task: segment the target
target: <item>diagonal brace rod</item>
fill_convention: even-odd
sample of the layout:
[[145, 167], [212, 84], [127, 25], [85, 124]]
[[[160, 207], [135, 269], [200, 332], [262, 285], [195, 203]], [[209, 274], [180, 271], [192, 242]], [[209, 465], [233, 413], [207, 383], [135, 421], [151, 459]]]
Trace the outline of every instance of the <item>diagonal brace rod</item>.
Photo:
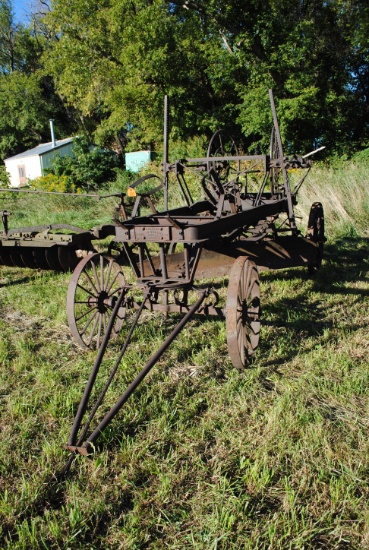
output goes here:
[[125, 289], [122, 289], [115, 305], [107, 327], [107, 329], [97, 356], [87, 384], [75, 417], [74, 421], [68, 441], [68, 445], [74, 445], [76, 441], [78, 431], [80, 427], [84, 414], [86, 410], [93, 386], [99, 371], [107, 346], [111, 336], [118, 313], [126, 294]]
[[129, 385], [126, 390], [121, 396], [116, 403], [105, 416], [97, 427], [89, 437], [82, 445], [71, 449], [77, 451], [81, 454], [85, 455], [89, 454], [91, 445], [95, 442], [99, 435], [114, 418], [118, 413], [131, 395], [151, 370], [156, 363], [192, 317], [198, 310], [209, 293], [209, 289], [205, 289], [201, 294], [198, 300], [181, 320], [164, 342], [157, 352], [153, 354], [145, 366], [134, 380]]

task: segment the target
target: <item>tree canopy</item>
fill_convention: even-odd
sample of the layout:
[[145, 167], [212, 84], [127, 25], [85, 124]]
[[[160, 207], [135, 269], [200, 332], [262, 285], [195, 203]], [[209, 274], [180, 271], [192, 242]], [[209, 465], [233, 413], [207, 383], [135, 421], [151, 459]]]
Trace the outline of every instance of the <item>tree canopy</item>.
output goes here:
[[[62, 130], [84, 132], [96, 142], [119, 149], [160, 148], [162, 140], [163, 95], [169, 95], [171, 138], [185, 140], [200, 135], [209, 136], [220, 127], [225, 128], [249, 151], [266, 150], [272, 122], [267, 89], [272, 88], [275, 94], [283, 141], [290, 150], [307, 151], [318, 145], [326, 145], [330, 154], [349, 154], [369, 146], [369, 8], [365, 0], [250, 0], [246, 3], [240, 0], [71, 0], [54, 0], [47, 14], [38, 17], [32, 28], [14, 25], [10, 0], [0, 0], [0, 122], [2, 140], [8, 146], [0, 145], [0, 155], [22, 143], [18, 132], [27, 133], [29, 141], [45, 134], [51, 106], [54, 118], [60, 118]], [[26, 80], [33, 94], [26, 97], [13, 91], [7, 96], [5, 90], [15, 89], [17, 78], [20, 88]]]

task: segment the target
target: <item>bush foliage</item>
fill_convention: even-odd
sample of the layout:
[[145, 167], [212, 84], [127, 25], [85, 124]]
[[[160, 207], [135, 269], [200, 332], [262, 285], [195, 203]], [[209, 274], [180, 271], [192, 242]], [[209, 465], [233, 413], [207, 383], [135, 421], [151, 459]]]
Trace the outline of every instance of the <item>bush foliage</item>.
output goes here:
[[[73, 153], [74, 157], [66, 157], [56, 156], [52, 164], [52, 168], [48, 170], [49, 175], [51, 174], [59, 179], [58, 185], [65, 185], [65, 191], [77, 190], [79, 189], [84, 191], [93, 190], [110, 181], [115, 181], [117, 175], [116, 170], [119, 164], [117, 155], [113, 152], [105, 149], [101, 149], [91, 145], [85, 136], [74, 138]], [[54, 185], [56, 183], [52, 180], [50, 184]], [[43, 179], [43, 184], [48, 182]]]

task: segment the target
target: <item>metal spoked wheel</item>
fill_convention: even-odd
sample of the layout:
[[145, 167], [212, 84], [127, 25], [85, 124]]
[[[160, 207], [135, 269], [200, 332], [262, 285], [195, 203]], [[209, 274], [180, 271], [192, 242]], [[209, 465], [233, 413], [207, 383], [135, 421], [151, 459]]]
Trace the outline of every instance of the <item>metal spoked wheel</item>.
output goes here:
[[250, 260], [246, 257], [239, 257], [235, 261], [231, 269], [228, 288], [226, 307], [226, 328], [228, 349], [231, 360], [234, 366], [239, 369], [243, 369], [249, 365], [254, 354], [258, 346], [260, 334], [260, 291], [258, 271], [255, 263]]
[[[120, 265], [111, 257], [97, 253], [86, 257], [79, 262], [73, 274], [68, 288], [67, 301], [67, 314], [69, 326], [73, 337], [77, 344], [86, 349], [99, 349], [106, 331], [112, 312], [119, 295], [125, 284], [125, 279]], [[111, 337], [116, 337], [123, 323], [125, 315], [125, 308], [123, 304], [118, 314]]]
[[208, 159], [207, 164], [207, 174], [202, 181], [202, 186], [207, 197], [212, 202], [216, 203], [221, 193], [224, 193], [223, 184], [227, 183], [231, 170], [231, 165], [229, 161], [223, 160], [217, 160], [217, 157], [234, 156], [238, 156], [238, 149], [234, 140], [229, 134], [222, 130], [218, 130], [212, 137], [209, 143], [207, 154]]
[[308, 223], [307, 233], [307, 237], [318, 245], [317, 248], [317, 252], [313, 262], [309, 263], [308, 270], [310, 274], [315, 274], [320, 267], [322, 262], [324, 245], [325, 239], [324, 216], [324, 212], [322, 204], [320, 202], [316, 202], [312, 204], [310, 211]]

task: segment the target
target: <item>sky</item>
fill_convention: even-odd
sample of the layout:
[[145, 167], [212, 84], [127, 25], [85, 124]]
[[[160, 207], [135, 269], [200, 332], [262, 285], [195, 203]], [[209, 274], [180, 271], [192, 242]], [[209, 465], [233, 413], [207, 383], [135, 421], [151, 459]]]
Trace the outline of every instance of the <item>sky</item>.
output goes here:
[[27, 24], [29, 20], [29, 16], [31, 9], [31, 0], [12, 0], [13, 11], [15, 16], [15, 21], [18, 23], [22, 23]]

